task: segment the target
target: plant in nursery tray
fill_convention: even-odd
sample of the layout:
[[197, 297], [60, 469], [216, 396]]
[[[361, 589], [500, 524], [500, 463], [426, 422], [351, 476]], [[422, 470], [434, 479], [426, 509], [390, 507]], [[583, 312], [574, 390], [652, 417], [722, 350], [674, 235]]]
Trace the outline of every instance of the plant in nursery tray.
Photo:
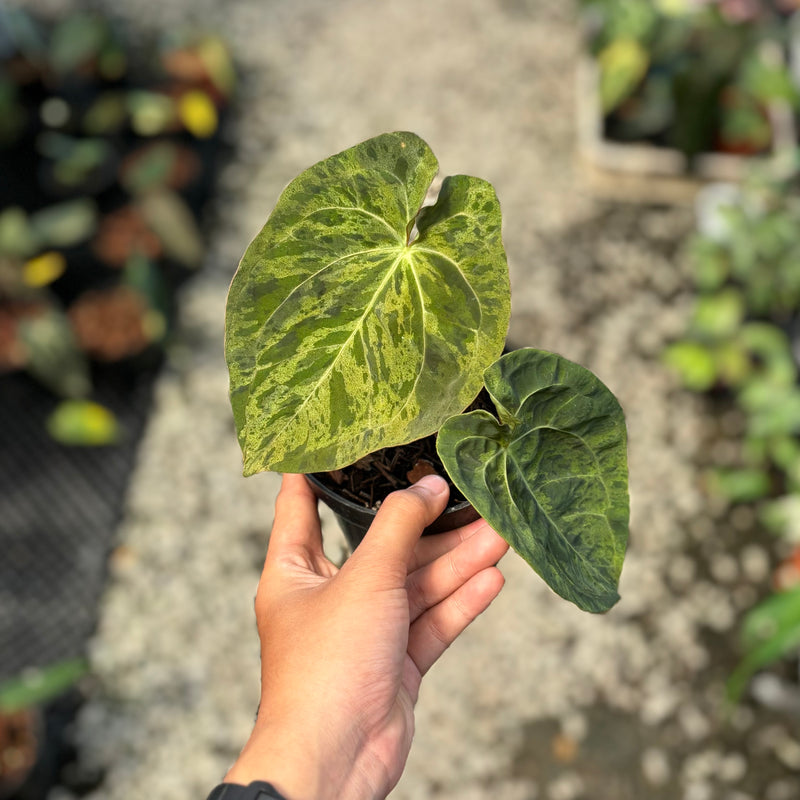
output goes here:
[[[509, 274], [501, 234], [501, 210], [493, 187], [482, 179], [460, 175], [445, 178], [434, 204], [424, 204], [439, 164], [427, 144], [411, 132], [380, 135], [317, 163], [291, 182], [243, 257], [228, 295], [225, 342], [232, 405], [246, 476], [264, 470], [309, 473], [339, 470], [382, 448], [404, 445], [437, 433], [437, 451], [452, 483], [557, 593], [588, 611], [603, 612], [614, 604], [628, 536], [626, 431], [623, 413], [612, 393], [590, 371], [557, 355], [528, 347], [502, 355], [510, 314]], [[482, 409], [463, 413], [485, 386], [497, 414]]]

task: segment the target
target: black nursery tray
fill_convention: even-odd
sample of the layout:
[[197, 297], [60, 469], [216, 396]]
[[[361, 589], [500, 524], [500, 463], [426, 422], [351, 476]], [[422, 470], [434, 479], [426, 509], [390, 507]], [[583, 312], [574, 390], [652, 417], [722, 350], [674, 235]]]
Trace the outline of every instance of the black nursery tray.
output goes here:
[[107, 368], [95, 375], [96, 398], [115, 412], [126, 433], [119, 444], [103, 448], [71, 447], [58, 444], [48, 435], [41, 421], [53, 408], [57, 399], [25, 375], [5, 375], [0, 380], [0, 506], [0, 682], [27, 670], [82, 656], [97, 619], [97, 606], [106, 575], [106, 561], [111, 549], [137, 447], [149, 411], [152, 388], [158, 369], [158, 362], [137, 371]]
[[[213, 36], [135, 33], [88, 12], [44, 24], [0, 2], [0, 552], [0, 683], [83, 656], [99, 616], [97, 611], [132, 469], [151, 405], [152, 388], [159, 372], [179, 285], [202, 264], [204, 210], [227, 152], [221, 134], [231, 98], [233, 71], [222, 43]], [[87, 377], [82, 398], [104, 407], [115, 418], [117, 434], [101, 447], [68, 445], [54, 440], [48, 431], [48, 420], [66, 397], [31, 364], [19, 334], [19, 320], [32, 310], [58, 315], [78, 346], [77, 357]], [[75, 308], [119, 287], [135, 293], [161, 333], [132, 350], [120, 337], [118, 305], [90, 316], [92, 343], [81, 338]], [[29, 222], [40, 210], [75, 201], [93, 209], [95, 223], [85, 236], [43, 239], [25, 247], [25, 239], [8, 235], [8, 210]], [[81, 171], [80, 150], [75, 163], [60, 163], [47, 155], [94, 139], [108, 156], [98, 168]], [[85, 121], [101, 98], [120, 101], [116, 123], [99, 132]], [[27, 279], [31, 260], [53, 253], [64, 269], [39, 285]], [[36, 786], [57, 782], [57, 758], [51, 758], [48, 776], [35, 775]], [[163, 112], [162, 120], [138, 116], [144, 102]], [[75, 51], [76, 25], [83, 26], [84, 51]], [[61, 180], [76, 164], [82, 180], [72, 183]], [[172, 212], [170, 232], [153, 207]], [[136, 156], [151, 156], [145, 169], [130, 168]], [[169, 239], [179, 227], [190, 236]], [[59, 742], [49, 742], [48, 749], [64, 750]], [[21, 797], [44, 796], [38, 789]], [[57, 369], [59, 358], [45, 362]]]
[[[202, 262], [201, 221], [223, 154], [221, 130], [233, 86], [234, 72], [221, 41], [203, 33], [137, 35], [110, 19], [85, 11], [43, 23], [22, 11], [0, 6], [0, 163], [0, 431], [0, 679], [80, 653], [92, 628], [106, 559], [162, 353], [177, 288]], [[35, 345], [22, 337], [20, 321], [46, 313], [59, 317], [65, 338], [78, 344], [75, 359], [84, 374], [82, 398], [101, 404], [116, 417], [117, 435], [101, 448], [58, 444], [47, 433], [47, 420], [65, 396], [43, 366], [57, 372], [60, 358], [34, 359]], [[140, 335], [131, 345], [120, 322], [125, 304], [99, 305], [104, 292], [120, 287], [135, 299], [151, 327], [161, 319], [161, 335], [149, 340]], [[66, 223], [36, 227], [37, 214], [50, 212], [65, 202], [79, 203], [95, 223], [76, 232]], [[38, 284], [27, 271], [40, 256], [54, 256], [63, 270]], [[175, 241], [153, 211], [155, 202], [171, 211], [187, 236]], [[86, 169], [87, 161], [99, 152], [106, 156], [96, 168]], [[2, 352], [10, 340], [17, 364]], [[133, 282], [131, 266], [146, 265]]]

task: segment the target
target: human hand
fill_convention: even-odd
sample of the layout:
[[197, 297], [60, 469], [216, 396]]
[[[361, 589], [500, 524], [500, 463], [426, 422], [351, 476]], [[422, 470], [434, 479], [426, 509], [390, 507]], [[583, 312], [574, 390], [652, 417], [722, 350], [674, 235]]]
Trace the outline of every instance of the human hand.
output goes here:
[[449, 490], [444, 479], [432, 475], [386, 498], [362, 544], [339, 570], [324, 556], [315, 496], [302, 475], [284, 475], [267, 555], [256, 598], [256, 617], [262, 646], [261, 704], [253, 733], [224, 780], [244, 784], [257, 780], [269, 781], [290, 800], [363, 800], [385, 797], [399, 780], [409, 752], [414, 729], [414, 707], [423, 675], [467, 626], [490, 605], [505, 581], [495, 565], [509, 547], [482, 519], [454, 531], [420, 538], [421, 531], [445, 509]]

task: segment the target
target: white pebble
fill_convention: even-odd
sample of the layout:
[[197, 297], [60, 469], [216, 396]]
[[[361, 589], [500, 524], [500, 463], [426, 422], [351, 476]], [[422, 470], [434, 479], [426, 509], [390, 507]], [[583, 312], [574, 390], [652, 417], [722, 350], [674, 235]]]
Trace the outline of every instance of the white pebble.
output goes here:
[[669, 780], [671, 772], [669, 760], [665, 751], [659, 748], [651, 747], [645, 750], [642, 756], [641, 768], [644, 776], [649, 784], [656, 787], [665, 785]]
[[704, 738], [709, 734], [711, 726], [706, 717], [693, 705], [683, 705], [678, 713], [679, 723], [686, 736], [693, 741], [698, 741]]
[[712, 576], [718, 581], [722, 583], [731, 583], [737, 580], [739, 573], [739, 568], [737, 560], [733, 556], [726, 554], [718, 554], [713, 557], [710, 567]]
[[721, 780], [727, 783], [735, 783], [741, 780], [746, 775], [748, 767], [747, 761], [743, 755], [739, 753], [729, 753], [724, 756], [719, 767], [719, 776]]
[[701, 782], [691, 783], [686, 788], [683, 795], [683, 800], [712, 800], [713, 796], [713, 787], [707, 782], [703, 781]]
[[797, 800], [798, 785], [796, 781], [788, 778], [774, 781], [768, 785], [765, 795], [765, 800]]
[[689, 556], [677, 555], [671, 562], [668, 568], [670, 580], [676, 588], [684, 588], [692, 582], [696, 574], [696, 564]]
[[794, 739], [787, 737], [778, 743], [775, 749], [776, 754], [779, 760], [788, 768], [794, 771], [800, 771], [800, 743]]
[[572, 713], [561, 719], [561, 731], [564, 736], [576, 742], [581, 742], [586, 738], [588, 731], [588, 723], [585, 716], [579, 713]]
[[548, 785], [548, 797], [552, 800], [577, 800], [584, 793], [584, 786], [580, 776], [572, 772], [568, 772], [558, 777]]
[[750, 544], [743, 548], [740, 557], [742, 570], [747, 579], [755, 583], [759, 583], [765, 580], [769, 574], [770, 570], [770, 559], [765, 549], [755, 544]]

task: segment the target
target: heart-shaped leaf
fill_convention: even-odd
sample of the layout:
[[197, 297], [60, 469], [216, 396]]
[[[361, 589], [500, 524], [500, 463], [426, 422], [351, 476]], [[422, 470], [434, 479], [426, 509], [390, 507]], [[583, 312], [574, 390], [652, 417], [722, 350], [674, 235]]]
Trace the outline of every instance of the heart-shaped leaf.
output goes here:
[[612, 393], [590, 371], [557, 355], [533, 349], [520, 349], [503, 356], [485, 372], [486, 387], [498, 407], [499, 421], [484, 410], [449, 418], [438, 435], [438, 450], [449, 476], [476, 509], [558, 594], [587, 611], [605, 612], [619, 599], [617, 587], [627, 542], [628, 510], [626, 431], [623, 413]]
[[248, 248], [232, 284], [227, 305], [226, 348], [234, 416], [243, 453], [245, 475], [264, 470], [307, 472], [338, 469], [377, 449], [406, 443], [435, 432], [445, 419], [463, 409], [479, 392], [483, 370], [501, 353], [509, 318], [509, 286], [499, 205], [490, 183], [461, 175], [445, 179], [436, 205], [418, 214], [439, 164], [426, 144], [411, 132], [381, 135], [331, 157], [306, 170], [287, 187], [263, 229]]

